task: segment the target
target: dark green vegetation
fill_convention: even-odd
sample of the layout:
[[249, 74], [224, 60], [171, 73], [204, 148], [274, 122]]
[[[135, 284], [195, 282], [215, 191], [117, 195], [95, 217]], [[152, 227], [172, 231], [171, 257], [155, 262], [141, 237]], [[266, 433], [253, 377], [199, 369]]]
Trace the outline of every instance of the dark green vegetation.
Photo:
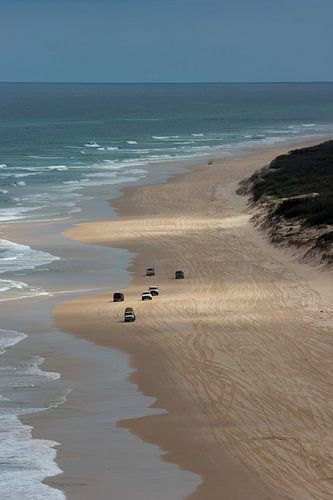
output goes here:
[[287, 219], [297, 218], [302, 219], [302, 224], [310, 226], [324, 224], [333, 224], [333, 141], [328, 141], [316, 146], [295, 150], [286, 155], [280, 156], [273, 160], [267, 169], [255, 174], [250, 180], [252, 184], [251, 193], [254, 202], [271, 200], [280, 200], [274, 213]]
[[[270, 236], [273, 241], [284, 240], [290, 244], [311, 244], [312, 249], [325, 251], [324, 261], [330, 261], [330, 250], [333, 244], [333, 232], [330, 226], [333, 225], [333, 139], [315, 146], [291, 151], [285, 155], [278, 156], [269, 165], [241, 183], [238, 194], [249, 194], [254, 205], [264, 210], [256, 219], [262, 227], [270, 227]], [[284, 231], [287, 224], [288, 232]], [[308, 233], [309, 239], [304, 237]]]

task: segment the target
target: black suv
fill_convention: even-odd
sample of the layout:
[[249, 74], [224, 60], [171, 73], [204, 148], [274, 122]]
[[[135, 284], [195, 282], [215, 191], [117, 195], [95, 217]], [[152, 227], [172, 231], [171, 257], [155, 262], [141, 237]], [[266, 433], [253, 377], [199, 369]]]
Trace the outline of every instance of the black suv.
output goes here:
[[113, 302], [120, 302], [124, 301], [124, 294], [120, 292], [115, 292], [113, 295]]
[[146, 271], [146, 276], [155, 276], [155, 267], [151, 267], [153, 268], [147, 268]]

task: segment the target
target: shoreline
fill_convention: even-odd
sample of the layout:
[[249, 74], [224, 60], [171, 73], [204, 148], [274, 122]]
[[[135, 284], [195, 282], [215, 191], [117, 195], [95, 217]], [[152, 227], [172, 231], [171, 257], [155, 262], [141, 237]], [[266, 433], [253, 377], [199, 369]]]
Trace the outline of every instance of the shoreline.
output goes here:
[[[202, 186], [213, 188], [205, 201], [209, 210], [222, 210], [225, 198], [227, 210], [241, 210], [234, 223], [229, 222], [222, 228], [231, 239], [230, 243], [239, 237], [244, 224], [250, 243], [254, 235], [259, 236], [249, 225], [245, 202], [237, 199], [235, 208], [227, 205], [231, 202], [236, 203], [232, 193], [235, 183], [261, 166], [265, 158], [272, 157], [272, 150], [260, 152], [257, 156], [215, 160], [213, 167], [195, 165], [190, 173], [178, 174], [165, 183], [151, 186], [125, 188], [121, 197], [111, 202], [118, 214], [116, 218], [110, 221], [88, 223], [69, 230], [66, 234], [85, 242], [128, 249], [136, 254], [129, 268], [130, 274], [136, 276], [130, 287], [131, 300], [135, 301], [141, 286], [146, 280], [142, 278], [142, 272], [158, 254], [163, 266], [163, 277], [156, 276], [162, 294], [167, 313], [172, 313], [176, 309], [172, 322], [153, 301], [153, 319], [149, 318], [142, 305], [134, 305], [143, 315], [142, 325], [137, 323], [140, 334], [136, 333], [130, 338], [124, 336], [118, 307], [114, 316], [106, 302], [109, 296], [83, 298], [57, 307], [55, 315], [58, 326], [62, 329], [100, 345], [110, 346], [131, 354], [131, 364], [137, 371], [131, 375], [130, 380], [137, 384], [145, 395], [156, 397], [157, 401], [152, 407], [167, 408], [168, 414], [141, 418], [137, 420], [121, 421], [118, 425], [128, 428], [145, 441], [157, 444], [168, 454], [161, 457], [197, 474], [204, 478], [204, 482], [189, 499], [214, 498], [221, 489], [232, 492], [233, 498], [243, 498], [245, 490], [248, 499], [278, 498], [275, 481], [257, 467], [249, 465], [237, 448], [231, 444], [221, 430], [221, 425], [230, 426], [228, 415], [224, 415], [221, 422], [217, 413], [209, 417], [202, 408], [203, 396], [198, 388], [191, 386], [191, 376], [195, 378], [195, 369], [190, 363], [186, 387], [182, 378], [186, 363], [174, 358], [177, 339], [172, 336], [173, 329], [186, 333], [186, 341], [195, 338], [195, 346], [191, 346], [191, 355], [204, 354], [203, 363], [205, 369], [220, 372], [225, 384], [223, 392], [231, 391], [230, 375], [223, 372], [229, 367], [226, 359], [216, 361], [208, 346], [200, 345], [203, 327], [192, 305], [186, 303], [186, 308], [178, 311], [172, 299], [173, 285], [169, 278], [172, 274], [170, 265], [175, 245], [177, 249], [177, 265], [184, 263], [184, 247], [189, 249], [182, 240], [186, 240], [188, 230], [190, 239], [204, 231], [215, 241], [215, 245], [224, 244], [212, 232], [218, 230], [223, 213], [205, 214], [201, 218], [190, 212], [178, 194], [191, 201], [193, 194], [202, 194]], [[200, 306], [201, 301], [193, 289], [196, 279], [203, 288], [203, 299], [207, 300], [211, 293], [221, 294], [212, 275], [202, 278], [195, 276], [195, 270], [191, 269], [193, 275], [177, 289], [181, 300], [187, 301], [187, 282], [191, 288], [191, 301]], [[178, 228], [174, 208], [169, 202], [174, 193], [170, 186], [178, 193], [176, 212], [182, 220]], [[165, 347], [157, 338], [156, 333], [165, 328], [170, 334]], [[237, 179], [230, 164], [241, 164], [242, 177]], [[159, 222], [160, 213], [155, 210], [157, 202], [162, 202], [164, 220]], [[273, 251], [268, 243], [262, 242], [258, 246], [264, 247], [270, 258]], [[99, 327], [99, 334], [92, 336], [88, 327], [96, 327], [96, 320]], [[128, 238], [123, 237], [119, 222], [126, 227]], [[193, 429], [200, 429], [204, 437], [194, 437]], [[142, 222], [145, 217], [145, 232], [140, 231], [138, 221]], [[129, 199], [136, 215], [127, 210]], [[214, 186], [214, 179], [221, 182], [222, 175], [223, 186]], [[105, 325], [105, 319], [112, 322], [112, 332], [110, 336], [110, 325]], [[160, 242], [167, 237], [167, 245], [164, 249]], [[191, 431], [187, 434], [184, 429], [185, 425], [190, 425]], [[222, 172], [218, 168], [229, 164], [229, 168]], [[194, 187], [193, 178], [202, 176]], [[207, 330], [221, 327], [213, 323]], [[48, 482], [55, 485], [58, 479], [52, 478]], [[211, 331], [207, 337], [209, 341], [214, 341]], [[83, 325], [81, 319], [83, 306], [85, 311]], [[179, 395], [173, 390], [175, 386], [179, 387]], [[178, 346], [184, 356], [184, 346]], [[214, 255], [208, 252], [209, 258], [214, 259]], [[273, 151], [286, 151], [285, 147]], [[154, 334], [152, 343], [149, 334]], [[238, 265], [230, 261], [233, 268]], [[205, 212], [202, 202], [200, 208]], [[190, 392], [189, 398], [183, 396]], [[285, 260], [281, 252], [280, 259]], [[210, 404], [217, 404], [213, 399]]]

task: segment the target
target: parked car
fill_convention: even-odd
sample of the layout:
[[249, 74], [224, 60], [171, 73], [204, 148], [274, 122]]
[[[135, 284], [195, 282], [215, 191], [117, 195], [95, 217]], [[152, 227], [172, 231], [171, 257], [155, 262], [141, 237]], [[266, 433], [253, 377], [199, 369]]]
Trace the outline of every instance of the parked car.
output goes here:
[[133, 308], [129, 307], [127, 307], [124, 312], [124, 322], [131, 322], [135, 321], [136, 317]]
[[175, 279], [184, 279], [184, 272], [180, 270], [179, 270], [175, 272]]
[[157, 286], [150, 286], [148, 290], [151, 294], [153, 296], [158, 296], [159, 294], [159, 290]]
[[151, 295], [150, 291], [144, 291], [142, 294], [142, 301], [147, 300], [152, 300], [152, 293]]
[[113, 295], [113, 301], [116, 302], [120, 302], [124, 301], [124, 294], [120, 292], [115, 292]]
[[147, 268], [146, 271], [146, 276], [155, 276], [155, 267], [150, 267], [152, 268]]

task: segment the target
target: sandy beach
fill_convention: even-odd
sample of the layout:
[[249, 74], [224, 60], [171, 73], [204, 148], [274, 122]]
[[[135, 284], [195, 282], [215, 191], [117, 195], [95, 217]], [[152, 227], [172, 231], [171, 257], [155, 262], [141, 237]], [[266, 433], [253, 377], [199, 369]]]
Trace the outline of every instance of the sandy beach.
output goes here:
[[[295, 257], [269, 244], [264, 235], [252, 226], [246, 199], [235, 194], [238, 182], [289, 148], [262, 151], [255, 155], [215, 160], [212, 166], [196, 165], [187, 173], [176, 176], [164, 184], [125, 189], [123, 195], [111, 203], [118, 213], [115, 219], [79, 225], [67, 231], [66, 236], [83, 242], [126, 249], [136, 254], [128, 269], [133, 281], [126, 291], [126, 302], [118, 304], [110, 302], [114, 289], [107, 294], [82, 298], [60, 304], [53, 313], [59, 329], [102, 346], [115, 348], [129, 354], [134, 370], [131, 379], [146, 396], [156, 398], [155, 408], [164, 408], [168, 412], [118, 423], [149, 443], [157, 444], [164, 452], [163, 459], [200, 476], [203, 481], [188, 498], [195, 500], [329, 499], [333, 496], [332, 431], [332, 290], [329, 285], [333, 275], [296, 262]], [[139, 294], [151, 284], [159, 285], [160, 295], [151, 302], [141, 302]], [[122, 318], [125, 305], [135, 307], [137, 318], [136, 323], [124, 324]], [[145, 278], [145, 269], [154, 264], [158, 274], [153, 278]], [[185, 271], [185, 281], [174, 280], [174, 271], [179, 268]], [[50, 483], [57, 485], [56, 477]]]

